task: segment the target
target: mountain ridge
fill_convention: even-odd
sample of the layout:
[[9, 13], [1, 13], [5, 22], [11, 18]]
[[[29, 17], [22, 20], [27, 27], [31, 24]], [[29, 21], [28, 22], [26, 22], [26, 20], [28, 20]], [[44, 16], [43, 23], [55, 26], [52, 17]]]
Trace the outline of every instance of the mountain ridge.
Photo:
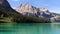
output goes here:
[[[33, 17], [38, 17], [39, 18], [39, 17], [47, 18], [52, 20], [52, 18], [54, 18], [53, 20], [57, 20], [58, 17], [57, 16], [59, 16], [60, 17], [60, 14], [52, 13], [52, 12], [50, 12], [48, 9], [45, 9], [45, 8], [37, 8], [33, 6], [28, 4], [21, 4], [20, 6], [17, 7], [15, 9], [16, 11], [24, 15], [26, 15], [26, 16], [33, 16]], [[56, 17], [56, 18], [55, 17]], [[60, 19], [59, 20], [60, 20]]]
[[[8, 1], [6, 0], [0, 0], [0, 23], [5, 22], [3, 23], [8, 23], [6, 22], [11, 23], [9, 22], [14, 23], [12, 22], [17, 23], [51, 23], [49, 19], [41, 18], [36, 18], [29, 16], [25, 16], [11, 8], [11, 7]], [[5, 5], [6, 3], [6, 7]], [[1, 21], [2, 20], [4, 21]]]
[[20, 13], [25, 13], [25, 12], [33, 14], [38, 13], [38, 15], [41, 11], [41, 15], [43, 13], [49, 14], [48, 15], [52, 13], [48, 11], [50, 10], [48, 10], [44, 8], [37, 8], [31, 5], [27, 4], [21, 4], [21, 6], [17, 7], [18, 8], [14, 9]]

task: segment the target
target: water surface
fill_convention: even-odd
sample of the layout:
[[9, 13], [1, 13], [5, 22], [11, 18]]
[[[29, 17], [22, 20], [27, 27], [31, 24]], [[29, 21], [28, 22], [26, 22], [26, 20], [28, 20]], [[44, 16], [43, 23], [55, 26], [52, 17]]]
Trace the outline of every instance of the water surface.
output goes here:
[[45, 24], [36, 23], [32, 24], [0, 24], [0, 34], [60, 34], [60, 24], [54, 23], [56, 24], [53, 23], [49, 24]]

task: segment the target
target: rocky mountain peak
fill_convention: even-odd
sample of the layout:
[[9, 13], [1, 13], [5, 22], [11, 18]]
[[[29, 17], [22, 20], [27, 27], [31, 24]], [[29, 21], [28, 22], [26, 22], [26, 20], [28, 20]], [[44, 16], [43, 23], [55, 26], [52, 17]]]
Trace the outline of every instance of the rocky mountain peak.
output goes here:
[[[43, 16], [43, 17], [49, 18], [53, 17], [52, 13], [48, 10], [44, 8], [37, 8], [31, 5], [27, 4], [22, 4], [15, 9], [17, 12], [24, 14], [22, 15], [26, 15], [30, 16], [30, 15], [39, 17]], [[49, 17], [47, 17], [47, 16], [48, 16]]]
[[34, 14], [32, 13], [37, 13], [38, 11], [41, 12], [47, 12], [47, 9], [43, 8], [37, 8], [31, 5], [27, 4], [22, 4], [16, 8], [14, 9], [20, 13], [26, 13], [26, 12], [30, 13]]
[[21, 4], [21, 6], [26, 7], [32, 6], [28, 4]]
[[16, 8], [14, 9], [20, 13], [25, 13], [26, 12], [33, 13], [34, 7], [28, 4], [22, 4]]

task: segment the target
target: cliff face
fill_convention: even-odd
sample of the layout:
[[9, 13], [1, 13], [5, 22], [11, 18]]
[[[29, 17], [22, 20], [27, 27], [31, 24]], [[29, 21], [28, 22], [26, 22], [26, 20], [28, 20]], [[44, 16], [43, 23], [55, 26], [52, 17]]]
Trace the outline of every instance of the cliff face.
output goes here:
[[59, 21], [60, 23], [60, 17], [59, 19], [60, 15], [60, 14], [50, 12], [50, 11], [44, 8], [37, 8], [31, 5], [27, 4], [22, 4], [14, 9], [16, 10], [16, 11], [22, 14], [27, 16], [31, 16], [39, 18], [43, 17], [41, 18], [46, 18], [51, 20], [53, 22], [57, 21], [58, 22]]
[[23, 14], [24, 15], [30, 16], [39, 17], [50, 18], [54, 16], [55, 15], [51, 15], [53, 14], [48, 10], [44, 8], [37, 8], [31, 5], [27, 4], [21, 4], [21, 6], [18, 6], [15, 10], [18, 12]]

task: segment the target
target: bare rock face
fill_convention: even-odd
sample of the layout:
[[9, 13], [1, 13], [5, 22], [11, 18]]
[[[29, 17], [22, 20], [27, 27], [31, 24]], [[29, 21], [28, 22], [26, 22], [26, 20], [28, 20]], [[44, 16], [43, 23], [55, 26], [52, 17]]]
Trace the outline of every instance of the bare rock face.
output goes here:
[[[24, 15], [32, 16], [31, 15], [33, 16], [42, 17], [51, 18], [53, 16], [51, 14], [47, 9], [43, 8], [37, 8], [31, 5], [27, 4], [21, 4], [21, 6], [19, 6], [16, 8], [15, 9], [16, 11], [23, 14]], [[49, 17], [47, 17], [47, 16], [48, 16]]]
[[21, 13], [30, 12], [28, 13], [33, 13], [33, 9], [34, 9], [31, 5], [25, 4], [21, 4], [21, 6], [17, 7], [16, 10], [17, 11]]
[[[59, 15], [55, 13], [56, 14], [52, 13], [48, 10], [44, 8], [37, 8], [33, 6], [28, 4], [21, 4], [21, 6], [18, 6], [17, 8], [15, 8], [16, 11], [23, 14], [23, 15], [27, 15], [27, 16], [33, 16], [33, 17], [43, 17], [43, 18], [48, 18], [48, 19], [51, 19], [51, 21], [60, 21], [60, 19], [58, 19], [59, 17], [56, 17], [56, 15]], [[60, 15], [60, 14], [59, 14]], [[56, 18], [55, 17], [56, 17]]]
[[37, 8], [31, 5], [27, 4], [21, 4], [21, 6], [19, 6], [16, 8], [14, 9], [17, 11], [21, 13], [26, 12], [35, 13], [39, 11], [41, 12], [45, 12], [48, 11], [44, 8]]

